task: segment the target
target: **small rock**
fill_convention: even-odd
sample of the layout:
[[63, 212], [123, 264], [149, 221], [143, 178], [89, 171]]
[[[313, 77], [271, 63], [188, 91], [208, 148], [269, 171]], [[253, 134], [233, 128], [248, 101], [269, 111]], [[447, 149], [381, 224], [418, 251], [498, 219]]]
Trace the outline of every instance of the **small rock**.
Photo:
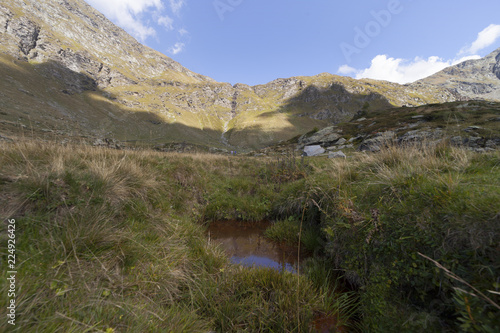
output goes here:
[[380, 146], [375, 144], [370, 144], [368, 145], [363, 143], [363, 144], [360, 145], [359, 150], [359, 151], [363, 151], [378, 152], [381, 150]]
[[0, 141], [3, 141], [12, 142], [15, 141], [10, 138], [0, 135]]
[[488, 148], [496, 149], [498, 147], [499, 143], [499, 142], [496, 141], [500, 141], [499, 139], [495, 140], [491, 139], [489, 140], [487, 140], [485, 146]]
[[93, 142], [93, 146], [100, 147], [105, 147], [115, 149], [121, 149], [121, 147], [117, 140], [113, 139], [105, 138], [104, 139], [98, 138]]
[[424, 117], [424, 115], [415, 115], [417, 116], [413, 116], [410, 118], [415, 119], [419, 119]]
[[478, 126], [471, 126], [467, 127], [464, 131], [469, 132], [480, 129], [482, 128]]
[[104, 140], [97, 138], [99, 139], [97, 139], [93, 142], [93, 146], [104, 146], [107, 144], [104, 141]]
[[338, 151], [336, 152], [330, 152], [328, 156], [328, 158], [345, 158], [347, 157], [342, 151]]
[[457, 136], [450, 138], [450, 143], [455, 146], [461, 146], [463, 144], [463, 140], [461, 136]]
[[304, 156], [317, 156], [324, 153], [325, 151], [325, 149], [318, 145], [311, 145], [313, 146], [308, 146], [304, 147], [304, 152], [306, 155]]
[[336, 143], [338, 145], [342, 145], [348, 141], [344, 138], [340, 138]]
[[469, 137], [464, 140], [466, 145], [473, 148], [479, 148], [484, 146], [485, 142], [485, 141], [483, 138], [479, 137]]

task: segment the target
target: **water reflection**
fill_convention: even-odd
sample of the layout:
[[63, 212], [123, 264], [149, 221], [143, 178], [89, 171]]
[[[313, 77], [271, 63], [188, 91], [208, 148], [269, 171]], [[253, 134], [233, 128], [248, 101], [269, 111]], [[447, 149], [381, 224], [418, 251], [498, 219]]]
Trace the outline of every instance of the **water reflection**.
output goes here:
[[267, 221], [255, 222], [229, 221], [220, 221], [211, 223], [208, 229], [208, 233], [210, 241], [221, 245], [233, 263], [238, 263], [247, 266], [259, 266], [294, 272], [298, 262], [297, 248], [277, 243], [270, 240], [264, 237], [264, 231], [271, 223]]
[[[208, 233], [209, 241], [220, 245], [231, 258], [231, 262], [241, 264], [245, 266], [254, 266], [267, 267], [279, 270], [286, 270], [295, 273], [298, 261], [297, 247], [287, 246], [270, 240], [264, 237], [264, 231], [271, 223], [266, 221], [260, 222], [220, 221], [211, 223], [208, 229]], [[338, 319], [336, 315], [333, 316], [321, 313], [316, 315], [312, 327], [317, 332], [345, 332], [345, 327], [338, 327]], [[300, 259], [305, 258], [305, 254], [301, 253]]]

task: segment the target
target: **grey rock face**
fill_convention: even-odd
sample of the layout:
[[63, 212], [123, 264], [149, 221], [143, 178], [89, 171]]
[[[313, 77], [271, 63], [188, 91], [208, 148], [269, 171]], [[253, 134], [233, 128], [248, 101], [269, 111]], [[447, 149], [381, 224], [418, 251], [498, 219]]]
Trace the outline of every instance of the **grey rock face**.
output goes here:
[[344, 138], [339, 138], [341, 139], [337, 140], [336, 144], [338, 145], [342, 145], [346, 143], [348, 141]]
[[299, 145], [305, 146], [303, 145], [321, 144], [325, 144], [327, 145], [336, 141], [340, 138], [340, 134], [335, 131], [336, 127], [334, 126], [329, 126], [315, 133], [311, 137], [302, 136], [299, 140]]
[[2, 33], [6, 33], [8, 28], [8, 25], [13, 16], [13, 13], [8, 9], [7, 8], [0, 5], [0, 32]]
[[493, 68], [493, 71], [497, 78], [500, 80], [500, 53], [496, 56], [495, 61], [496, 59], [496, 63]]
[[333, 113], [329, 110], [325, 109], [327, 110], [322, 110], [319, 112], [310, 116], [312, 119], [323, 120], [329, 119], [333, 117]]
[[443, 133], [441, 129], [437, 128], [436, 129], [420, 130], [416, 130], [410, 131], [398, 138], [398, 143], [400, 144], [419, 143], [425, 141], [429, 142], [439, 140], [443, 137]]
[[[195, 79], [192, 81], [214, 82], [214, 80], [190, 71], [171, 59], [142, 45], [84, 2], [80, 0], [70, 1], [4, 0], [0, 6], [0, 31], [5, 30], [8, 36], [0, 36], [2, 44], [2, 52], [6, 51], [10, 54], [16, 56], [15, 51], [8, 43], [4, 44], [4, 40], [16, 40], [22, 55], [41, 61], [67, 59], [73, 66], [67, 68], [74, 69], [75, 62], [86, 63], [93, 62], [102, 63], [126, 76], [133, 76], [132, 80], [139, 81], [158, 76], [167, 71], [179, 72], [185, 77]], [[99, 71], [91, 70], [92, 78], [97, 79], [96, 75]]]
[[93, 146], [98, 147], [105, 147], [115, 149], [121, 149], [121, 147], [118, 141], [114, 139], [103, 138], [105, 139], [98, 138], [93, 142]]
[[10, 21], [7, 27], [7, 33], [10, 33], [18, 37], [19, 41], [19, 48], [26, 57], [36, 46], [38, 38], [40, 32], [40, 28], [36, 24], [25, 17], [22, 17], [18, 19], [14, 19]]
[[416, 84], [434, 85], [446, 88], [454, 94], [458, 100], [479, 99], [483, 99], [500, 101], [500, 48], [483, 58], [475, 60], [468, 60], [454, 66], [449, 67], [427, 78], [417, 81]]
[[382, 147], [394, 142], [396, 133], [392, 131], [385, 131], [387, 132], [378, 133], [373, 137], [365, 139], [359, 146], [358, 150], [363, 151], [368, 151], [375, 152], [380, 151]]

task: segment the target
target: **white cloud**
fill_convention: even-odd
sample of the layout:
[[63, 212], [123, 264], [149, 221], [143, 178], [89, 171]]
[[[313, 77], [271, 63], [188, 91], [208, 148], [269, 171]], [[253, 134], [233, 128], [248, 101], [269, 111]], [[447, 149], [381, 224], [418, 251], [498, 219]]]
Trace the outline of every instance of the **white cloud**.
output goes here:
[[[143, 42], [148, 38], [157, 36], [157, 32], [150, 22], [154, 22], [163, 27], [168, 31], [174, 30], [174, 20], [169, 16], [164, 13], [167, 8], [170, 8], [171, 12], [178, 16], [182, 8], [185, 4], [187, 0], [85, 0], [92, 6], [101, 12], [116, 24], [124, 29], [140, 41]], [[164, 5], [165, 2], [169, 5]]]
[[182, 36], [189, 34], [189, 33], [186, 29], [182, 28], [179, 30], [178, 29], [178, 33]]
[[342, 75], [345, 75], [354, 74], [358, 72], [358, 70], [354, 68], [349, 66], [350, 65], [343, 65], [341, 66], [340, 66], [337, 72]]
[[500, 37], [500, 25], [492, 24], [486, 28], [479, 33], [477, 38], [470, 46], [465, 48], [461, 50], [459, 54], [475, 54], [485, 48], [490, 46], [496, 42]]
[[[446, 68], [468, 60], [482, 58], [475, 53], [493, 44], [496, 40], [500, 38], [500, 25], [496, 25], [492, 24], [478, 34], [478, 38], [468, 47], [464, 48], [458, 52], [455, 59], [444, 59], [437, 56], [428, 57], [427, 59], [419, 57], [412, 59], [393, 58], [386, 55], [378, 55], [373, 58], [369, 67], [364, 69], [358, 69], [345, 65], [339, 67], [337, 73], [341, 75], [351, 75], [357, 79], [367, 78], [379, 80], [384, 80], [403, 84], [412, 82], [432, 75]], [[465, 57], [464, 54], [470, 54]]]
[[160, 16], [157, 21], [159, 25], [161, 25], [166, 28], [167, 31], [170, 31], [174, 29], [173, 25], [174, 21], [172, 18], [166, 15], [164, 16]]
[[184, 5], [185, 4], [185, 0], [169, 0], [170, 6], [171, 9], [173, 13], [178, 14], [180, 10]]
[[143, 41], [149, 37], [157, 35], [155, 29], [145, 23], [140, 19], [140, 15], [146, 11], [151, 10], [161, 11], [163, 7], [162, 0], [108, 0], [104, 1], [100, 0], [86, 0], [89, 4], [101, 12], [111, 20], [141, 41]]
[[176, 42], [175, 45], [168, 49], [168, 52], [174, 55], [175, 55], [183, 51], [185, 46], [185, 44], [180, 42]]
[[478, 56], [471, 56], [450, 60], [445, 60], [436, 56], [432, 56], [426, 59], [417, 57], [412, 60], [388, 57], [387, 55], [378, 55], [372, 59], [370, 67], [362, 70], [358, 70], [346, 65], [340, 67], [337, 73], [345, 75], [354, 74], [356, 79], [369, 78], [379, 80], [384, 80], [403, 84], [412, 82], [427, 77], [448, 67], [467, 60], [481, 58]]
[[424, 78], [456, 63], [454, 60], [444, 60], [440, 57], [432, 56], [426, 59], [418, 57], [412, 60], [408, 60], [397, 58], [388, 57], [385, 55], [379, 55], [372, 59], [370, 67], [356, 72], [356, 78], [370, 78], [380, 80], [385, 80], [402, 84], [412, 82]]

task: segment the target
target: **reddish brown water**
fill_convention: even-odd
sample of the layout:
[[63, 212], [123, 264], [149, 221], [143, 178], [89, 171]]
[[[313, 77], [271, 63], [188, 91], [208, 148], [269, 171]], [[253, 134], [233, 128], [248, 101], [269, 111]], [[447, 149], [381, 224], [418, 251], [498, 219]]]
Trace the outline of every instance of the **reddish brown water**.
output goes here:
[[[267, 267], [279, 270], [286, 270], [295, 273], [299, 262], [308, 255], [302, 252], [299, 258], [296, 247], [287, 246], [267, 239], [264, 235], [264, 231], [271, 223], [267, 221], [255, 222], [231, 221], [220, 221], [211, 223], [207, 231], [208, 235], [209, 241], [220, 245], [230, 257], [232, 262], [241, 264], [245, 266], [254, 266]], [[338, 323], [337, 317], [323, 314], [317, 314], [312, 324], [312, 328], [316, 331], [321, 333], [334, 332], [348, 332], [342, 327], [337, 327]]]
[[220, 221], [211, 223], [208, 229], [209, 240], [221, 245], [233, 263], [239, 263], [245, 266], [255, 266], [268, 267], [280, 270], [285, 270], [295, 272], [298, 262], [303, 258], [298, 258], [297, 249], [296, 247], [287, 246], [270, 240], [264, 237], [264, 231], [271, 223], [266, 221], [256, 222], [228, 221]]

